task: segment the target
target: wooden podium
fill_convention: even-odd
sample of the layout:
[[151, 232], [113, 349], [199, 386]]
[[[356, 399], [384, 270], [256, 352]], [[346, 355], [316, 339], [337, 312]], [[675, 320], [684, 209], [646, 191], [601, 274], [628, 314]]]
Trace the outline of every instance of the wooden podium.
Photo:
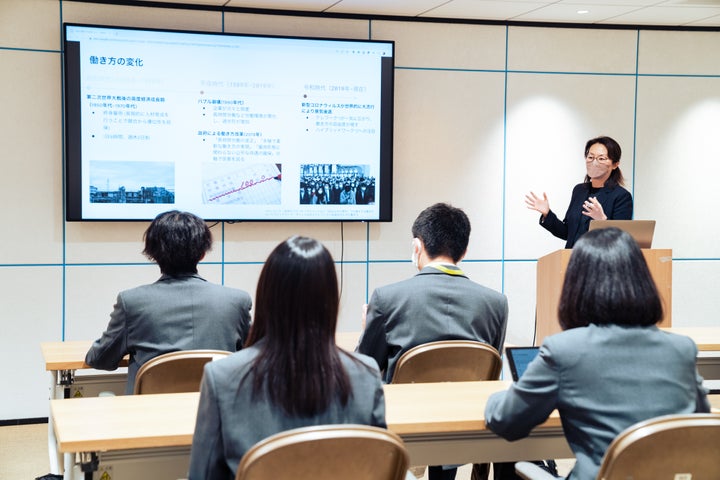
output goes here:
[[[560, 295], [567, 266], [572, 250], [568, 249], [561, 249], [538, 259], [537, 268], [536, 332], [535, 344], [540, 345], [545, 337], [561, 331], [557, 314]], [[663, 307], [664, 315], [662, 320], [659, 324], [660, 327], [671, 327], [672, 299], [672, 249], [642, 249], [645, 258], [658, 290]]]

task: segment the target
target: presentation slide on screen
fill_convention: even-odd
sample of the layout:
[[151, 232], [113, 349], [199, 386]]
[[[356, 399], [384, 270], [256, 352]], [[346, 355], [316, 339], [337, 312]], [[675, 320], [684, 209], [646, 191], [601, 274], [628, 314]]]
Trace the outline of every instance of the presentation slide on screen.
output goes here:
[[377, 219], [380, 189], [381, 91], [381, 58], [392, 55], [392, 46], [383, 43], [331, 41], [79, 27], [67, 28], [67, 41], [79, 42], [82, 206], [84, 219], [149, 218], [168, 209], [189, 210], [207, 219], [292, 220], [335, 219]]

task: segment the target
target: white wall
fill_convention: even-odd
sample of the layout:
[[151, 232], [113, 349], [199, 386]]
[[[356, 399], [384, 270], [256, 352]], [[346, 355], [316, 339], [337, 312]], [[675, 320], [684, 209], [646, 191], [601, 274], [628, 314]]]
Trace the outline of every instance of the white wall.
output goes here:
[[0, 4], [0, 86], [2, 92], [0, 196], [4, 225], [0, 241], [0, 353], [5, 392], [0, 407], [0, 420], [48, 416], [48, 380], [39, 350], [39, 342], [96, 338], [105, 327], [117, 291], [154, 280], [159, 272], [140, 255], [144, 223], [65, 223], [63, 217], [61, 49], [61, 22], [158, 27], [198, 30], [396, 40], [395, 171], [394, 222], [381, 224], [249, 223], [215, 225], [215, 248], [200, 269], [205, 278], [254, 292], [256, 279], [266, 255], [277, 243], [295, 232], [323, 240], [338, 261], [343, 250], [343, 300], [340, 329], [359, 330], [359, 309], [376, 286], [411, 276], [409, 228], [418, 211], [435, 201], [447, 201], [466, 210], [474, 224], [470, 248], [463, 267], [474, 280], [505, 292], [510, 300], [509, 342], [529, 343], [533, 337], [536, 259], [565, 245], [537, 226], [537, 214], [525, 209], [523, 198], [527, 191], [547, 192], [553, 209], [564, 215], [572, 186], [584, 178], [583, 146], [587, 139], [603, 133], [615, 137], [624, 148], [621, 166], [635, 199], [635, 217], [657, 219], [656, 246], [674, 251], [673, 321], [676, 326], [717, 325], [718, 295], [715, 281], [720, 277], [720, 247], [713, 179], [720, 167], [716, 137], [720, 123], [720, 32], [562, 28], [276, 16], [213, 11], [117, 6], [55, 0], [3, 0]]

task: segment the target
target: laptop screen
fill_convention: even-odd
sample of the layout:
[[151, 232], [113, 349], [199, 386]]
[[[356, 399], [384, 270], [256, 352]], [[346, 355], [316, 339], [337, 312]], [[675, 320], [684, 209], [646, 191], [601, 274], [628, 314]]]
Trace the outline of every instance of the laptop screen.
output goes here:
[[529, 347], [506, 347], [505, 351], [513, 380], [513, 381], [517, 381], [525, 371], [528, 365], [539, 353], [539, 347], [535, 346]]

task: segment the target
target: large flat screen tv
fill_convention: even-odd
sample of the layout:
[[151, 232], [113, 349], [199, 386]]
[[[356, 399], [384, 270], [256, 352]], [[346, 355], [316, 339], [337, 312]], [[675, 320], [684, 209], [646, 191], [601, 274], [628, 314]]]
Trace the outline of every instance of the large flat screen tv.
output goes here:
[[65, 164], [66, 217], [68, 221], [109, 221], [150, 220], [159, 213], [173, 209], [190, 211], [208, 220], [229, 221], [392, 221], [392, 190], [394, 42], [382, 41], [266, 36], [64, 24]]

